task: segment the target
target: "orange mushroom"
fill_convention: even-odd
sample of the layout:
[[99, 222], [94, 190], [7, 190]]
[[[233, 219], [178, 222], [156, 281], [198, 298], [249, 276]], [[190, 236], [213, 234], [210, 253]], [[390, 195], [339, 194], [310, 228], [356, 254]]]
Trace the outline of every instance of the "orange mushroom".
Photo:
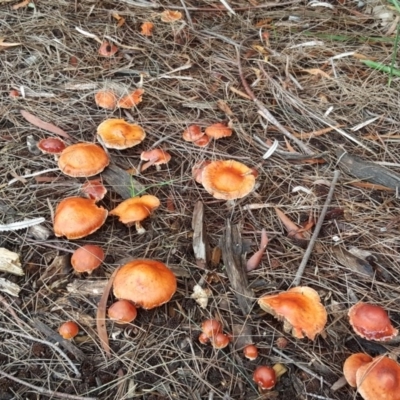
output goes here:
[[200, 147], [207, 147], [211, 140], [210, 140], [209, 136], [205, 135], [202, 136], [202, 137], [197, 140], [193, 142], [194, 144]]
[[208, 338], [212, 338], [213, 337], [217, 334], [222, 332], [222, 327], [223, 329], [221, 322], [215, 319], [208, 319], [202, 322], [202, 328], [201, 326], [202, 331]]
[[75, 250], [71, 258], [71, 263], [74, 270], [79, 273], [86, 273], [90, 274], [101, 265], [105, 257], [103, 249], [97, 245], [93, 245], [87, 244]]
[[249, 344], [243, 348], [243, 353], [246, 358], [251, 361], [257, 359], [258, 355], [258, 347], [253, 344]]
[[322, 332], [327, 322], [327, 314], [326, 310], [320, 301], [319, 295], [314, 289], [307, 287], [295, 287], [284, 292], [274, 295], [270, 295], [264, 296], [257, 301], [263, 310], [277, 318], [284, 321], [284, 328], [285, 332], [292, 332], [293, 337], [300, 338], [306, 336], [313, 341], [316, 335]]
[[129, 225], [135, 223], [136, 228], [137, 232], [141, 234], [145, 232], [144, 228], [141, 226], [140, 222], [147, 218], [152, 212], [154, 210], [160, 206], [160, 202], [158, 198], [154, 196], [150, 195], [143, 195], [145, 196], [131, 198], [124, 201], [117, 206], [117, 207], [110, 211], [110, 215], [114, 215], [119, 217], [119, 221], [125, 224]]
[[205, 134], [211, 138], [216, 139], [216, 140], [224, 137], [228, 137], [232, 135], [232, 129], [222, 123], [215, 123], [205, 129]]
[[95, 200], [95, 202], [97, 202], [103, 199], [107, 192], [107, 190], [103, 184], [101, 180], [97, 179], [93, 180], [89, 180], [82, 185], [81, 187], [81, 191], [84, 196], [91, 199]]
[[137, 310], [135, 306], [131, 302], [127, 300], [118, 300], [111, 305], [108, 310], [108, 315], [110, 319], [118, 323], [122, 324], [126, 324], [131, 322], [136, 319], [137, 314]]
[[43, 153], [48, 154], [52, 154], [56, 155], [61, 154], [62, 151], [67, 147], [64, 141], [58, 138], [49, 137], [41, 140], [38, 142], [37, 146], [41, 151]]
[[174, 22], [179, 20], [182, 19], [182, 13], [178, 11], [177, 11], [166, 10], [161, 13], [161, 21], [168, 23]]
[[201, 130], [200, 126], [196, 125], [191, 125], [183, 132], [182, 137], [185, 141], [190, 142], [194, 142], [198, 140], [204, 136], [205, 135]]
[[86, 199], [78, 197], [70, 197], [63, 200], [57, 205], [54, 218], [54, 232], [57, 237], [65, 236], [69, 239], [78, 239], [89, 235], [99, 229], [104, 223], [108, 214], [107, 210], [102, 207], [98, 207], [93, 199]]
[[146, 136], [145, 132], [142, 127], [134, 124], [131, 124], [122, 119], [107, 119], [100, 124], [97, 129], [97, 133], [106, 147], [120, 150], [130, 148], [135, 146], [142, 142]]
[[101, 45], [98, 51], [99, 55], [105, 57], [111, 57], [116, 54], [117, 50], [118, 52], [118, 47], [111, 43], [107, 41], [104, 41]]
[[348, 357], [345, 361], [343, 368], [343, 374], [346, 380], [351, 387], [356, 387], [356, 374], [359, 368], [364, 365], [370, 363], [373, 359], [372, 357], [364, 353], [355, 353]]
[[106, 90], [108, 91], [104, 90], [96, 93], [95, 98], [95, 102], [97, 106], [106, 109], [110, 110], [114, 110], [117, 104], [117, 98], [113, 91]]
[[113, 284], [113, 292], [116, 298], [132, 301], [137, 307], [141, 307], [145, 309], [151, 309], [159, 306], [169, 301], [174, 294], [177, 288], [176, 278], [173, 272], [163, 263], [158, 261], [146, 259], [139, 259], [130, 262], [121, 267], [116, 274]]
[[228, 346], [230, 342], [230, 340], [229, 336], [221, 332], [220, 332], [216, 334], [211, 338], [210, 339], [212, 346], [216, 349], [222, 349]]
[[360, 302], [350, 308], [348, 314], [350, 321], [350, 323], [356, 333], [363, 338], [370, 340], [383, 341], [390, 340], [398, 334], [398, 330], [393, 327], [386, 311], [381, 306]]
[[364, 400], [400, 400], [400, 365], [395, 361], [385, 356], [380, 356], [375, 358], [374, 358], [372, 362], [360, 366], [356, 374], [356, 381], [358, 393], [362, 396]]
[[142, 96], [144, 93], [144, 89], [138, 88], [140, 89], [137, 89], [131, 93], [123, 97], [117, 102], [117, 106], [120, 108], [129, 109], [137, 105], [141, 102], [142, 102]]
[[79, 332], [79, 326], [73, 321], [67, 321], [60, 326], [58, 331], [61, 336], [65, 339], [69, 340], [74, 338]]
[[232, 200], [244, 197], [252, 191], [255, 185], [255, 178], [252, 170], [245, 165], [237, 161], [231, 160], [224, 161], [215, 161], [204, 167], [202, 174], [202, 184], [206, 191], [218, 199]]
[[102, 147], [92, 143], [79, 143], [66, 147], [62, 152], [58, 161], [58, 165], [61, 171], [66, 175], [74, 177], [88, 177], [96, 175], [103, 171], [105, 167], [107, 167], [109, 163], [109, 157]]
[[165, 164], [169, 162], [171, 158], [171, 155], [167, 152], [161, 149], [155, 149], [151, 150], [145, 151], [141, 153], [140, 159], [147, 162], [142, 165], [141, 170], [142, 172], [149, 168], [150, 166], [155, 165], [157, 169], [158, 170], [162, 169], [160, 167], [161, 164]]
[[154, 27], [154, 24], [151, 22], [144, 22], [141, 26], [141, 34], [148, 37], [152, 36], [153, 31]]

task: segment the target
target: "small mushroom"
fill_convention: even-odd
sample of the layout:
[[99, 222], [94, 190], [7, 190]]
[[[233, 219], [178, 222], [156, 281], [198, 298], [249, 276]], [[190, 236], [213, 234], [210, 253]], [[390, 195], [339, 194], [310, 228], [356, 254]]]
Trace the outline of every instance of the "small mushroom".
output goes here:
[[191, 125], [183, 132], [182, 137], [185, 141], [190, 142], [194, 142], [197, 140], [198, 140], [204, 136], [204, 134], [201, 130], [200, 126], [196, 125]]
[[88, 244], [76, 249], [71, 258], [71, 263], [74, 270], [78, 273], [85, 273], [92, 274], [93, 271], [99, 267], [104, 260], [105, 256], [103, 249], [96, 245], [92, 245]]
[[209, 338], [213, 338], [216, 334], [221, 333], [223, 328], [221, 322], [215, 319], [208, 319], [202, 322], [202, 326], [201, 328], [203, 333]]
[[253, 189], [255, 185], [255, 178], [252, 170], [245, 165], [237, 161], [231, 160], [227, 160], [225, 161], [214, 161], [204, 167], [201, 180], [204, 188], [214, 197], [218, 199], [231, 200], [241, 198], [249, 194]]
[[37, 144], [37, 146], [41, 151], [42, 153], [49, 154], [57, 155], [61, 154], [63, 150], [67, 147], [64, 141], [58, 138], [51, 137], [40, 140]]
[[104, 223], [108, 215], [108, 211], [102, 207], [97, 206], [94, 200], [77, 197], [70, 197], [63, 200], [57, 205], [54, 218], [54, 232], [57, 237], [64, 236], [71, 240], [85, 237], [97, 231]]
[[117, 106], [120, 108], [129, 109], [137, 105], [141, 102], [142, 102], [142, 96], [144, 93], [144, 89], [138, 88], [140, 89], [137, 89], [131, 93], [123, 97], [117, 102]]
[[103, 57], [111, 57], [117, 53], [118, 49], [118, 47], [111, 43], [107, 41], [104, 41], [101, 45], [98, 51], [99, 55]]
[[107, 190], [100, 179], [95, 179], [93, 180], [89, 180], [82, 185], [80, 190], [85, 197], [95, 200], [95, 202], [97, 202], [103, 199], [107, 192]]
[[148, 37], [152, 36], [152, 33], [154, 28], [154, 24], [151, 22], [144, 22], [141, 26], [141, 31], [140, 33], [145, 36], [149, 36]]
[[134, 223], [136, 227], [137, 232], [140, 234], [144, 233], [145, 231], [140, 222], [147, 218], [152, 212], [160, 206], [160, 202], [158, 198], [154, 196], [150, 195], [143, 195], [145, 196], [131, 198], [124, 201], [117, 206], [117, 207], [110, 211], [110, 215], [118, 216], [120, 221], [125, 224], [130, 225]]
[[109, 157], [102, 147], [92, 143], [78, 143], [67, 147], [63, 150], [58, 160], [58, 165], [61, 171], [66, 175], [73, 177], [88, 177], [96, 175], [103, 171], [105, 167], [107, 167], [109, 163]]
[[211, 338], [210, 339], [212, 346], [216, 349], [222, 349], [228, 346], [230, 342], [230, 339], [228, 335], [221, 332], [217, 333]]
[[161, 169], [160, 165], [165, 164], [169, 162], [171, 158], [171, 155], [167, 152], [161, 149], [152, 149], [154, 150], [145, 151], [141, 153], [140, 159], [147, 162], [142, 165], [141, 170], [142, 172], [150, 167], [150, 166], [155, 165], [158, 171]]
[[117, 102], [117, 98], [113, 91], [108, 90], [104, 90], [96, 93], [95, 98], [95, 102], [98, 107], [110, 110], [114, 110], [116, 108]]
[[359, 302], [350, 308], [348, 314], [351, 326], [358, 335], [368, 340], [384, 341], [392, 339], [394, 337], [398, 334], [398, 330], [393, 327], [386, 311], [380, 306], [362, 302]]
[[122, 119], [107, 119], [100, 124], [97, 129], [97, 133], [101, 140], [107, 148], [120, 150], [130, 148], [135, 146], [142, 142], [146, 136], [145, 131], [139, 125], [131, 124]]
[[120, 324], [126, 324], [134, 321], [137, 315], [137, 310], [135, 306], [131, 302], [127, 300], [118, 300], [111, 305], [108, 310], [108, 315], [110, 319]]
[[313, 341], [316, 335], [322, 332], [327, 322], [327, 313], [325, 307], [321, 304], [319, 295], [314, 289], [307, 287], [295, 287], [285, 292], [273, 295], [268, 295], [264, 296], [258, 300], [260, 307], [265, 311], [277, 318], [284, 321], [284, 328], [285, 332], [292, 332], [293, 337], [300, 338], [306, 336]]
[[224, 124], [222, 123], [215, 123], [205, 129], [205, 134], [211, 138], [216, 140], [221, 138], [228, 137], [232, 135], [232, 129]]
[[60, 326], [58, 331], [59, 333], [64, 339], [69, 340], [73, 339], [79, 332], [79, 326], [73, 321], [67, 321]]
[[161, 16], [161, 21], [168, 23], [171, 23], [179, 20], [182, 19], [182, 13], [178, 11], [165, 10], [160, 14]]
[[146, 259], [139, 259], [130, 262], [121, 267], [116, 274], [113, 284], [113, 292], [116, 298], [128, 300], [134, 303], [137, 307], [141, 307], [147, 310], [157, 307], [169, 301], [174, 294], [177, 288], [176, 278], [173, 272], [163, 263], [159, 261]]
[[343, 368], [343, 374], [346, 380], [351, 387], [356, 387], [356, 374], [359, 368], [364, 365], [370, 363], [373, 359], [372, 357], [364, 353], [355, 353], [348, 357], [345, 361]]
[[261, 365], [256, 368], [253, 373], [253, 380], [257, 385], [260, 390], [260, 391], [269, 390], [273, 388], [276, 384], [277, 380], [275, 371], [272, 367], [266, 366]]
[[255, 360], [258, 356], [258, 350], [257, 346], [253, 344], [249, 344], [243, 348], [243, 353], [246, 358], [251, 361]]

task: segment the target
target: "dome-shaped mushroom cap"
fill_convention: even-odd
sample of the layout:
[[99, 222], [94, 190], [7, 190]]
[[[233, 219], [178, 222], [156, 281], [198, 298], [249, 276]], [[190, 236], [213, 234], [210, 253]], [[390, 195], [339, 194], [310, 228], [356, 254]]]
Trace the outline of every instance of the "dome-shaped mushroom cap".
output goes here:
[[175, 275], [166, 265], [158, 261], [146, 259], [139, 259], [129, 262], [120, 268], [115, 277], [113, 284], [113, 291], [116, 298], [121, 299], [130, 300], [137, 306], [146, 309], [151, 309], [159, 306], [169, 301], [177, 289], [177, 284]]
[[78, 239], [89, 235], [97, 230], [102, 226], [106, 219], [108, 214], [107, 210], [96, 205], [94, 200], [77, 197], [71, 197], [63, 200], [57, 205], [54, 220], [54, 232], [57, 237], [65, 236], [69, 239]]
[[61, 154], [58, 161], [58, 165], [61, 171], [68, 176], [77, 177], [89, 177], [98, 174], [104, 170], [104, 168], [108, 166], [109, 162], [109, 158], [103, 148], [93, 143], [77, 143], [64, 149]]
[[356, 381], [358, 393], [362, 396], [364, 400], [400, 400], [400, 365], [395, 361], [385, 356], [375, 357], [372, 362], [362, 366], [357, 370], [356, 377]]
[[90, 274], [101, 265], [105, 257], [103, 249], [97, 245], [93, 245], [87, 244], [75, 250], [71, 258], [71, 263], [75, 271], [79, 273], [83, 273], [86, 272]]
[[135, 146], [142, 142], [146, 136], [145, 132], [142, 127], [134, 124], [131, 124], [122, 119], [107, 119], [100, 124], [97, 129], [97, 133], [106, 147], [114, 149], [121, 149], [119, 150], [130, 148]]
[[49, 137], [44, 139], [43, 139], [38, 142], [37, 146], [43, 153], [52, 154], [59, 154], [67, 147], [64, 141], [58, 138], [53, 137]]
[[145, 195], [140, 197], [136, 197], [125, 200], [117, 206], [117, 207], [110, 211], [110, 215], [118, 216], [120, 221], [125, 224], [128, 224], [144, 220], [146, 218], [152, 213], [152, 211], [160, 206], [160, 202], [158, 198], [154, 196], [150, 195]]
[[360, 336], [366, 339], [371, 340], [382, 341], [389, 340], [398, 334], [398, 330], [393, 327], [386, 311], [380, 306], [362, 302], [359, 302], [350, 308], [348, 315], [352, 326], [355, 332]]
[[345, 361], [343, 368], [343, 373], [346, 380], [351, 387], [356, 387], [356, 374], [359, 368], [364, 365], [369, 363], [374, 359], [367, 354], [363, 353], [355, 353], [348, 357]]
[[284, 330], [288, 332], [292, 331], [292, 335], [297, 338], [302, 338], [306, 335], [309, 339], [314, 340], [316, 335], [324, 330], [327, 320], [327, 314], [326, 310], [320, 301], [319, 295], [314, 289], [307, 287], [295, 287], [284, 292], [274, 295], [268, 295], [263, 297], [258, 300], [260, 307], [277, 318], [284, 321]]
[[211, 138], [215, 139], [219, 139], [224, 137], [228, 137], [232, 135], [232, 129], [222, 123], [215, 123], [205, 129], [205, 134]]
[[202, 175], [202, 184], [206, 190], [217, 199], [231, 200], [241, 198], [247, 195], [253, 190], [255, 183], [255, 178], [252, 170], [245, 165], [237, 161], [231, 160], [227, 160], [223, 161], [216, 161], [212, 162], [204, 168]]

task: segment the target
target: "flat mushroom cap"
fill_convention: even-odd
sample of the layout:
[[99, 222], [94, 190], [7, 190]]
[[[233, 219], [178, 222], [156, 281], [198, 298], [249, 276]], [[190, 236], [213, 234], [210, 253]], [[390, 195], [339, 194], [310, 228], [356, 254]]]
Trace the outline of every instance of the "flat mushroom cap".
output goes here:
[[373, 358], [367, 354], [363, 353], [355, 353], [348, 357], [345, 361], [343, 368], [343, 374], [346, 380], [350, 386], [355, 387], [357, 386], [356, 381], [356, 373], [360, 367], [373, 361]]
[[114, 110], [117, 104], [117, 98], [115, 94], [111, 91], [109, 91], [104, 90], [96, 93], [95, 98], [95, 102], [97, 106], [106, 109], [110, 110]]
[[384, 341], [389, 340], [398, 334], [398, 330], [393, 327], [386, 311], [381, 306], [360, 302], [350, 308], [348, 315], [352, 326], [355, 332], [360, 336], [368, 340]]
[[314, 289], [307, 287], [295, 287], [284, 292], [274, 295], [268, 295], [263, 297], [258, 300], [260, 307], [265, 311], [271, 314], [277, 318], [284, 321], [284, 330], [288, 332], [292, 331], [292, 335], [297, 338], [304, 338], [306, 335], [309, 339], [314, 340], [316, 335], [324, 330], [327, 320], [327, 314], [326, 310], [320, 301], [319, 295]]
[[123, 97], [118, 101], [117, 106], [120, 108], [129, 109], [142, 102], [142, 97], [144, 93], [144, 89], [138, 88], [140, 89], [137, 89], [131, 93]]
[[137, 306], [146, 309], [151, 309], [159, 306], [169, 301], [177, 289], [177, 284], [175, 275], [166, 265], [158, 261], [146, 259], [139, 259], [130, 262], [121, 267], [116, 274], [113, 284], [113, 292], [116, 298], [121, 299], [130, 300]]
[[105, 257], [103, 249], [97, 245], [93, 245], [87, 244], [75, 250], [71, 258], [71, 263], [75, 272], [82, 273], [86, 272], [90, 274], [101, 265]]
[[215, 139], [219, 139], [224, 137], [228, 137], [232, 135], [232, 129], [222, 123], [215, 123], [205, 129], [205, 134], [211, 138]]
[[117, 207], [110, 211], [110, 215], [118, 216], [120, 221], [125, 224], [128, 224], [142, 221], [150, 215], [152, 211], [160, 206], [160, 202], [158, 198], [154, 196], [150, 195], [145, 195], [140, 197], [136, 197], [125, 200], [117, 206]]
[[183, 140], [190, 142], [194, 142], [198, 140], [204, 136], [204, 134], [201, 130], [200, 126], [196, 125], [191, 125], [183, 132], [182, 136]]
[[135, 146], [142, 142], [146, 136], [145, 132], [142, 127], [134, 124], [131, 124], [122, 119], [107, 119], [100, 124], [97, 129], [97, 133], [106, 147], [120, 150], [130, 148]]
[[361, 366], [356, 373], [356, 381], [358, 393], [362, 396], [364, 400], [400, 400], [400, 365], [395, 361], [385, 356], [378, 356], [371, 363]]
[[109, 163], [109, 157], [102, 147], [92, 143], [78, 143], [67, 147], [63, 150], [58, 160], [58, 165], [61, 171], [66, 175], [73, 177], [88, 177], [96, 175], [103, 171], [105, 167], [107, 167]]
[[57, 237], [65, 236], [69, 239], [78, 239], [89, 235], [97, 230], [102, 226], [106, 219], [108, 214], [107, 210], [96, 205], [94, 200], [77, 197], [71, 197], [63, 200], [57, 205], [54, 220], [54, 232]]
[[253, 190], [255, 183], [255, 178], [250, 168], [240, 162], [232, 160], [226, 160], [224, 161], [214, 161], [205, 167], [202, 173], [202, 184], [206, 190], [217, 199], [232, 200], [244, 197]]
[[37, 146], [43, 153], [52, 154], [59, 154], [67, 147], [64, 141], [58, 138], [50, 137], [43, 139], [38, 142]]
[[158, 165], [162, 164], [167, 163], [171, 160], [171, 155], [167, 152], [161, 149], [152, 149], [154, 150], [144, 151], [141, 154], [140, 159], [144, 161], [152, 161], [154, 165]]

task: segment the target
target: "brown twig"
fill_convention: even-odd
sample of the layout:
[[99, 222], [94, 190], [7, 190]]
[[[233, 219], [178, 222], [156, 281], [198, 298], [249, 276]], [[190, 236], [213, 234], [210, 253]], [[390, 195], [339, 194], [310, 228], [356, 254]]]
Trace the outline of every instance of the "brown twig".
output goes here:
[[95, 397], [87, 397], [71, 395], [45, 389], [41, 387], [35, 386], [15, 377], [1, 370], [0, 371], [0, 375], [1, 375], [22, 385], [30, 388], [34, 390], [38, 393], [46, 396], [59, 398], [71, 400], [96, 400], [99, 398]]
[[257, 99], [254, 93], [251, 89], [249, 85], [244, 76], [240, 58], [240, 51], [239, 47], [236, 47], [239, 75], [243, 85], [246, 92], [255, 103], [259, 109], [259, 114], [269, 121], [272, 124], [278, 128], [280, 132], [295, 143], [303, 152], [312, 156], [313, 152], [301, 141], [292, 134], [275, 118], [261, 101]]
[[293, 286], [297, 286], [299, 285], [307, 263], [311, 254], [323, 223], [324, 219], [333, 197], [333, 195], [337, 181], [340, 175], [340, 171], [335, 169], [329, 192], [320, 215], [317, 222], [316, 226], [305, 253], [304, 254], [302, 261], [298, 268], [295, 278], [292, 283]]

